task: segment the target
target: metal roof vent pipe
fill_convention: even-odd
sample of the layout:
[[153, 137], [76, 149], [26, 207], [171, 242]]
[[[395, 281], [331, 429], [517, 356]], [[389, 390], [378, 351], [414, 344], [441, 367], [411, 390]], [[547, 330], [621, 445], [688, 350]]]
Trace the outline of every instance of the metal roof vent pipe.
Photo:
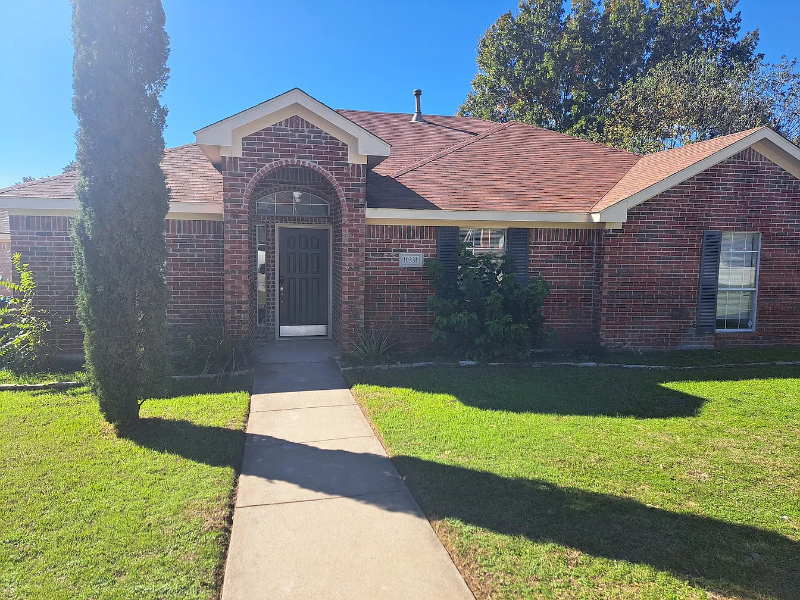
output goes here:
[[421, 109], [421, 97], [422, 91], [419, 89], [415, 89], [413, 93], [415, 97], [416, 103], [416, 110], [410, 122], [426, 122], [422, 114]]

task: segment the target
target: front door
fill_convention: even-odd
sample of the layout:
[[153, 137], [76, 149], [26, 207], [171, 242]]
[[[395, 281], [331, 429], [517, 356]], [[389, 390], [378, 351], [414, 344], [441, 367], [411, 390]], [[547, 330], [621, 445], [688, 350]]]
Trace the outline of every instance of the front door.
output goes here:
[[279, 241], [279, 274], [278, 285], [279, 307], [279, 335], [283, 337], [304, 336], [328, 336], [329, 317], [329, 229], [293, 228], [279, 227], [278, 231]]

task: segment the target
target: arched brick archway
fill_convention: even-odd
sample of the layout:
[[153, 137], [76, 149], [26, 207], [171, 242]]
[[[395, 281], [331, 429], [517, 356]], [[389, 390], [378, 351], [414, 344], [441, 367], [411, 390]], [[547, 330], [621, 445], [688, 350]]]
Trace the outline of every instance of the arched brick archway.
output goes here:
[[325, 169], [313, 162], [307, 160], [291, 159], [284, 159], [272, 162], [264, 166], [252, 176], [246, 187], [244, 192], [245, 200], [249, 202], [254, 189], [266, 179], [268, 175], [282, 168], [289, 167], [297, 167], [309, 169], [319, 174], [329, 182], [336, 192], [337, 199], [341, 200], [344, 196], [344, 192], [339, 183], [333, 175]]
[[[276, 222], [315, 223], [316, 218], [298, 217], [257, 217], [252, 201], [254, 192], [264, 185], [277, 170], [288, 168], [309, 169], [329, 183], [335, 195], [328, 221], [333, 234], [332, 325], [333, 339], [340, 344], [351, 339], [364, 318], [364, 253], [366, 165], [348, 163], [347, 145], [296, 116], [246, 137], [243, 141], [243, 157], [224, 157], [222, 165], [223, 180], [225, 265], [224, 282], [224, 316], [226, 328], [235, 333], [250, 332], [257, 323], [256, 256], [256, 225], [265, 224], [272, 232]], [[267, 324], [267, 331], [275, 331]]]

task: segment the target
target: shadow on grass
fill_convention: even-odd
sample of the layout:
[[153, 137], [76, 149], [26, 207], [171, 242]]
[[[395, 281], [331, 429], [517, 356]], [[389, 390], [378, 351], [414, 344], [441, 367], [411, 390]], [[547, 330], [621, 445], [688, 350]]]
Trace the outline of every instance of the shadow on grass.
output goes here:
[[222, 427], [198, 425], [190, 421], [182, 420], [165, 419], [158, 417], [143, 417], [137, 423], [118, 430], [118, 436], [132, 441], [138, 445], [158, 452], [174, 454], [193, 461], [217, 467], [233, 467], [238, 473], [241, 463], [246, 435], [244, 431]]
[[739, 381], [763, 377], [786, 378], [800, 376], [798, 367], [776, 367], [744, 369], [713, 369], [697, 371], [658, 371], [609, 368], [581, 368], [560, 366], [537, 368], [521, 366], [497, 368], [450, 368], [367, 372], [347, 377], [352, 381], [373, 385], [407, 388], [418, 392], [450, 395], [465, 405], [487, 410], [560, 415], [630, 417], [643, 419], [697, 416], [705, 403], [705, 398], [668, 388], [665, 384], [676, 382]]
[[[498, 533], [524, 537], [534, 542], [552, 542], [575, 549], [592, 556], [649, 565], [714, 592], [749, 597], [765, 594], [786, 600], [800, 598], [800, 543], [776, 533], [706, 517], [677, 513], [647, 506], [637, 501], [611, 495], [562, 487], [541, 480], [507, 478], [494, 474], [400, 455], [392, 460], [430, 519], [450, 518]], [[241, 475], [274, 484], [283, 482], [328, 496], [351, 496], [389, 511], [413, 511], [407, 503], [397, 503], [397, 494], [385, 493], [404, 489], [390, 461], [381, 455], [324, 449], [263, 435], [254, 435], [218, 427], [199, 426], [190, 422], [147, 418], [123, 435], [140, 445], [161, 452], [169, 452], [213, 466], [242, 466]], [[241, 452], [246, 443], [249, 449], [242, 465]]]
[[616, 496], [562, 487], [540, 480], [507, 478], [491, 473], [450, 466], [406, 456], [399, 456], [392, 459], [430, 519], [450, 518], [503, 534], [524, 537], [535, 542], [552, 542], [575, 549], [592, 556], [649, 565], [714, 592], [749, 597], [764, 594], [787, 600], [800, 598], [800, 543], [774, 532], [706, 517], [684, 514], [649, 507], [637, 501]]

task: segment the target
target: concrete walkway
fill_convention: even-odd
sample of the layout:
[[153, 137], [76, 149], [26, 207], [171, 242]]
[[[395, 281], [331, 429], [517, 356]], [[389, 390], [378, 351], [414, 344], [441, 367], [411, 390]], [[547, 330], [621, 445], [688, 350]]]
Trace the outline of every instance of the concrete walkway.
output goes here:
[[251, 405], [243, 467], [239, 484], [222, 596], [222, 600], [248, 600], [274, 598], [332, 599], [473, 599], [472, 594], [395, 469], [329, 357], [339, 353], [330, 341], [283, 341], [268, 345], [260, 354]]

